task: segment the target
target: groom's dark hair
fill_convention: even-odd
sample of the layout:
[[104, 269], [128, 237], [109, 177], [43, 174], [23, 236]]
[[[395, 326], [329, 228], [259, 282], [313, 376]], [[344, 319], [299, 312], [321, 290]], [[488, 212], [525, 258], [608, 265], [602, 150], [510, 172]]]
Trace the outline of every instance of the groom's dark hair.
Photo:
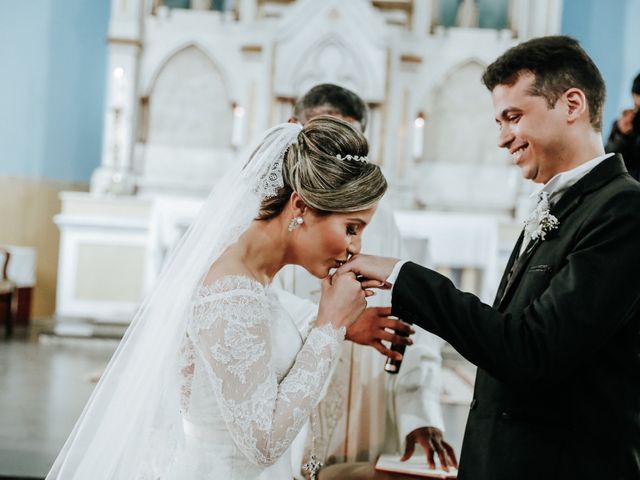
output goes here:
[[352, 91], [338, 85], [326, 83], [317, 85], [312, 88], [299, 99], [295, 105], [293, 115], [304, 123], [308, 120], [306, 112], [312, 112], [313, 109], [321, 107], [328, 107], [334, 112], [324, 112], [330, 114], [338, 114], [343, 117], [351, 117], [359, 123], [363, 132], [365, 131], [367, 122], [367, 107], [362, 98]]
[[578, 88], [584, 92], [588, 104], [591, 124], [596, 131], [602, 131], [602, 115], [605, 98], [605, 84], [601, 74], [596, 65], [576, 40], [567, 36], [549, 36], [532, 39], [510, 48], [487, 68], [482, 77], [482, 82], [492, 92], [497, 85], [514, 85], [522, 73], [534, 73], [535, 80], [530, 91], [531, 95], [544, 97], [547, 101], [549, 108], [553, 108], [560, 97], [570, 88]]

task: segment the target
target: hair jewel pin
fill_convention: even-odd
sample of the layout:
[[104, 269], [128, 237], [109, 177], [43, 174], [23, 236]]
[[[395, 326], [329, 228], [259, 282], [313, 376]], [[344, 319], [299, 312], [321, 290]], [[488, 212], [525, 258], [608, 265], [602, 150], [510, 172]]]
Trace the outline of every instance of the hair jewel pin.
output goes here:
[[365, 163], [368, 163], [368, 158], [367, 156], [349, 155], [343, 156], [337, 153], [336, 158], [339, 160], [350, 160], [357, 161]]

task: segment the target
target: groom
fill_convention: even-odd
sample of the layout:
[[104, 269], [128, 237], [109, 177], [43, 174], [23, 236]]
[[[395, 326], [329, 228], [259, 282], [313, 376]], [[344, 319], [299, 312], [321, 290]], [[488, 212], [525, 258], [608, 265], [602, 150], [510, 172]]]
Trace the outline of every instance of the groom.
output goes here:
[[487, 68], [482, 80], [491, 92], [499, 134], [499, 146], [508, 150], [526, 178], [543, 185], [538, 207], [528, 220], [506, 267], [493, 307], [481, 303], [475, 296], [457, 290], [446, 277], [415, 264], [382, 257], [359, 256], [341, 268], [364, 276], [363, 286], [392, 285], [392, 313], [444, 338], [479, 367], [462, 450], [459, 474], [460, 480], [593, 479], [631, 480], [640, 478], [640, 228], [640, 185], [629, 175], [620, 156], [605, 155], [601, 137], [602, 110], [606, 91], [600, 72], [578, 43], [569, 37], [557, 36], [533, 39], [507, 51]]

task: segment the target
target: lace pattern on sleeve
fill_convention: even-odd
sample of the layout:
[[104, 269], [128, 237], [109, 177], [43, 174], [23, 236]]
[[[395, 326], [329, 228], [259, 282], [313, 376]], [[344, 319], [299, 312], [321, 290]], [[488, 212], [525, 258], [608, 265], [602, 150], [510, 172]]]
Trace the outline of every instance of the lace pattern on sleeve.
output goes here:
[[182, 380], [180, 391], [181, 409], [182, 413], [188, 413], [195, 366], [195, 354], [193, 344], [189, 338], [185, 337], [182, 344], [179, 358], [180, 360], [179, 367], [181, 382]]
[[203, 361], [228, 428], [236, 444], [252, 462], [262, 465], [272, 464], [285, 452], [307, 419], [331, 370], [331, 365], [337, 357], [346, 329], [336, 329], [330, 325], [312, 329], [288, 374], [278, 383], [272, 360], [270, 325], [276, 307], [260, 284], [246, 277], [225, 277], [205, 289], [196, 301], [188, 331], [196, 351]]

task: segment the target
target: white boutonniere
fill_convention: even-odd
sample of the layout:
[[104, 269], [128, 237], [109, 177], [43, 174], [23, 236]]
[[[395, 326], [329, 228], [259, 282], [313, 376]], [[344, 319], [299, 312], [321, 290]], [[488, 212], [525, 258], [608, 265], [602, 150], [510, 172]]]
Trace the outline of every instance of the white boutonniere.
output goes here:
[[554, 215], [550, 214], [550, 208], [548, 198], [548, 192], [542, 191], [540, 194], [540, 199], [535, 209], [527, 219], [525, 222], [525, 233], [532, 240], [536, 241], [539, 237], [540, 241], [544, 241], [547, 233], [552, 230], [558, 228], [559, 224], [558, 220]]

